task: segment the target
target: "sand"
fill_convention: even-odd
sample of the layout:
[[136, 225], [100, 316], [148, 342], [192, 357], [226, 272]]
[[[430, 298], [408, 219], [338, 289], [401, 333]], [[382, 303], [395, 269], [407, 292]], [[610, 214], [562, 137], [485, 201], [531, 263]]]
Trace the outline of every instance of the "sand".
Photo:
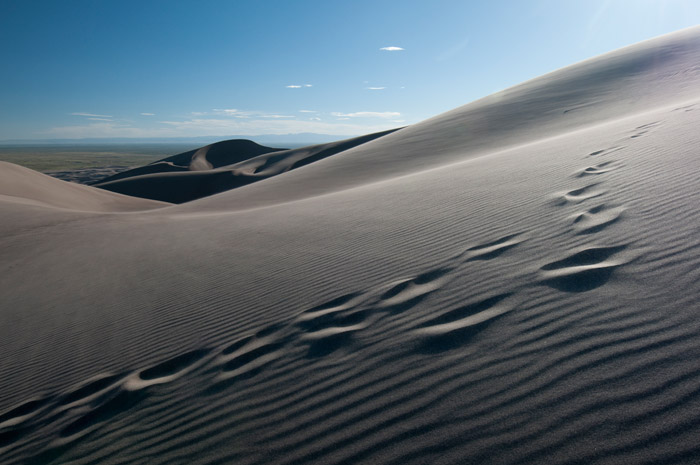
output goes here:
[[52, 203], [67, 183], [30, 172], [8, 190], [4, 181], [18, 168], [3, 163], [0, 239], [0, 463], [199, 463], [203, 464], [382, 463], [518, 463], [696, 463], [700, 461], [700, 327], [697, 316], [700, 293], [700, 164], [697, 129], [700, 119], [700, 27], [650, 40], [568, 67], [419, 123], [248, 185], [176, 205], [158, 204], [83, 186], [59, 204]]
[[93, 184], [99, 188], [128, 195], [179, 204], [251, 184], [315, 162], [340, 153], [395, 131], [395, 129], [339, 141], [294, 149], [273, 149], [260, 146], [249, 140], [230, 140], [204, 147], [100, 180]]

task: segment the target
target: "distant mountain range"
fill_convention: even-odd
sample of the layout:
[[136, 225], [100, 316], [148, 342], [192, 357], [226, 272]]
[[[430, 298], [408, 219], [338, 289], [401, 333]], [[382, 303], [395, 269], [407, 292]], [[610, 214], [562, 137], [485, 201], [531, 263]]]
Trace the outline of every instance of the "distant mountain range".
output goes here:
[[107, 144], [182, 143], [189, 143], [206, 145], [223, 140], [234, 139], [249, 139], [262, 144], [310, 144], [325, 143], [352, 137], [352, 135], [335, 135], [311, 133], [298, 133], [278, 135], [271, 134], [261, 135], [230, 135], [194, 137], [152, 138], [94, 138], [72, 139], [39, 139], [35, 140], [27, 139], [0, 140], [0, 146], [17, 145], [84, 145]]

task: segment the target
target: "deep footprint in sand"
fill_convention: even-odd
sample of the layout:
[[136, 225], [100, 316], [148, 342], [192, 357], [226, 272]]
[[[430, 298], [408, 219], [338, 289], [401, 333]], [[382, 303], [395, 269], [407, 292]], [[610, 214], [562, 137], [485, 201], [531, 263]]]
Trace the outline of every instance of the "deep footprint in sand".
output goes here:
[[403, 312], [411, 308], [444, 285], [445, 277], [453, 268], [451, 267], [442, 267], [429, 271], [425, 272], [413, 278], [403, 279], [390, 284], [388, 290], [381, 294], [379, 300], [376, 304], [376, 307], [382, 310], [387, 310], [393, 313]]
[[497, 318], [513, 309], [513, 302], [509, 299], [513, 294], [511, 293], [501, 294], [445, 312], [422, 323], [420, 328], [416, 332], [421, 339], [419, 350], [424, 353], [434, 353], [441, 352], [462, 346], [467, 343], [478, 333], [484, 329]]
[[497, 257], [508, 250], [520, 244], [524, 240], [517, 234], [510, 234], [499, 239], [466, 249], [467, 257], [465, 261], [480, 260], [489, 260]]
[[620, 207], [616, 208], [608, 208], [604, 205], [599, 205], [579, 214], [575, 215], [573, 221], [573, 226], [577, 234], [589, 234], [598, 232], [619, 221], [625, 209]]
[[579, 177], [594, 176], [604, 174], [613, 170], [617, 168], [619, 164], [612, 161], [608, 161], [595, 165], [591, 166], [579, 171], [575, 175], [575, 177]]
[[588, 154], [589, 157], [598, 157], [608, 155], [612, 153], [616, 152], [626, 147], [623, 146], [615, 146], [609, 148], [595, 151]]
[[245, 336], [224, 347], [211, 361], [211, 370], [217, 372], [212, 384], [205, 392], [210, 394], [219, 392], [227, 388], [238, 380], [252, 377], [259, 373], [264, 368], [281, 357], [285, 354], [285, 347], [289, 341], [288, 325], [278, 323], [264, 327], [252, 335]]
[[351, 293], [332, 300], [302, 313], [297, 318], [295, 324], [302, 332], [301, 341], [308, 346], [307, 355], [311, 357], [325, 356], [342, 348], [350, 347], [353, 342], [353, 333], [368, 326], [368, 319], [371, 314], [370, 309], [361, 305], [366, 298], [362, 293]]
[[556, 201], [559, 205], [563, 205], [571, 203], [576, 204], [581, 203], [589, 199], [598, 197], [604, 194], [606, 192], [598, 187], [599, 183], [595, 183], [586, 186], [565, 192], [556, 195]]
[[542, 277], [541, 283], [559, 290], [567, 292], [581, 292], [588, 291], [603, 285], [609, 280], [614, 270], [626, 262], [622, 259], [613, 259], [612, 257], [626, 248], [626, 246], [615, 246], [613, 247], [589, 247], [574, 253], [565, 258], [547, 264], [541, 267]]

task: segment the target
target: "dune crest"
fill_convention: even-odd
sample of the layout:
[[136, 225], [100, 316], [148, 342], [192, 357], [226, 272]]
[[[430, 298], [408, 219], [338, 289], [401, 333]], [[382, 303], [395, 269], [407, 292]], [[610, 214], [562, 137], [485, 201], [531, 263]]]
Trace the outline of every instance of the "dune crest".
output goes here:
[[5, 162], [0, 162], [0, 191], [1, 201], [80, 211], [103, 212], [122, 212], [148, 210], [165, 207], [167, 203], [138, 198], [109, 192], [83, 185], [62, 181], [27, 168]]
[[[217, 169], [209, 151], [187, 155], [198, 171], [142, 175], [113, 181], [117, 186], [147, 178], [148, 189], [176, 192], [190, 193], [237, 174], [268, 176], [254, 183], [171, 207], [117, 215], [82, 213], [0, 200], [2, 238], [0, 250], [0, 462], [10, 464], [107, 463], [281, 464], [413, 464], [436, 463], [557, 464], [700, 463], [698, 404], [700, 400], [700, 328], [696, 321], [700, 290], [700, 156], [700, 28], [692, 28], [629, 47], [562, 69], [396, 132], [294, 151], [264, 153]], [[0, 184], [3, 195], [70, 205], [95, 197], [97, 204], [124, 202], [124, 207], [161, 204], [82, 186], [71, 186], [10, 165], [0, 165], [11, 184]]]

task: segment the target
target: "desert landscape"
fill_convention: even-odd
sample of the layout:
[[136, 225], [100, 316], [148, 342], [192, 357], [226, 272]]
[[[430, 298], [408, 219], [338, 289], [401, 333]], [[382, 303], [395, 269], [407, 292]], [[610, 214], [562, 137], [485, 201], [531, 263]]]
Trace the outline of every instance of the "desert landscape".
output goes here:
[[4, 464], [314, 464], [543, 464], [700, 463], [700, 137], [700, 26], [648, 40], [554, 71], [415, 124], [333, 142], [286, 150], [239, 139], [217, 142], [78, 184], [0, 161], [0, 462]]

